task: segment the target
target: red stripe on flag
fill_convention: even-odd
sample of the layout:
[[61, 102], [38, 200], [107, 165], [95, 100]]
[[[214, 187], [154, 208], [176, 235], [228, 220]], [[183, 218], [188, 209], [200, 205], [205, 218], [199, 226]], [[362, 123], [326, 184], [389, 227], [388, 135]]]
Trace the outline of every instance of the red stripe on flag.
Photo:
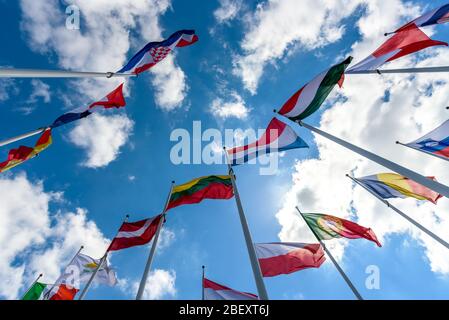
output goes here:
[[297, 103], [301, 94], [305, 87], [306, 86], [304, 86], [291, 97], [282, 107], [279, 112], [279, 114], [283, 115], [288, 113], [293, 110]]

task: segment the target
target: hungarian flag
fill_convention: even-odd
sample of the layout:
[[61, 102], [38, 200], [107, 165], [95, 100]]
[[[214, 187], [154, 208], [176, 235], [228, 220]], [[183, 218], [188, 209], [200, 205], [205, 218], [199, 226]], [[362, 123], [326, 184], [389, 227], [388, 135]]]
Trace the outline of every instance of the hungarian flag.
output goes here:
[[131, 59], [118, 73], [123, 73], [128, 72], [138, 74], [143, 72], [149, 69], [161, 61], [176, 47], [183, 47], [191, 45], [198, 41], [198, 36], [196, 35], [194, 30], [180, 30], [171, 35], [168, 39], [160, 42], [150, 42], [135, 55]]
[[444, 158], [449, 158], [449, 119], [440, 126], [434, 130], [415, 141], [407, 144], [410, 147], [426, 153], [430, 153]]
[[263, 244], [255, 244], [255, 248], [262, 273], [264, 277], [271, 277], [283, 274], [288, 274], [308, 268], [319, 268], [325, 260], [324, 251], [320, 244], [288, 243], [267, 243]]
[[208, 279], [204, 278], [203, 283], [204, 296], [205, 300], [259, 300], [257, 295], [252, 294], [238, 291], [219, 284]]
[[112, 242], [107, 251], [115, 251], [146, 244], [150, 242], [155, 234], [158, 228], [162, 215], [157, 216], [152, 218], [131, 223], [125, 221], [120, 228], [118, 233]]
[[[420, 200], [426, 200], [435, 204], [443, 196], [438, 193], [404, 176], [394, 173], [382, 173], [378, 174], [359, 178], [356, 179], [373, 192], [383, 199], [398, 198], [406, 198], [411, 197]], [[427, 177], [432, 180], [436, 181], [435, 177]]]
[[181, 205], [198, 203], [205, 199], [231, 199], [234, 195], [232, 184], [230, 176], [224, 176], [212, 175], [195, 179], [185, 184], [174, 187], [167, 208], [167, 210]]
[[294, 121], [298, 120], [302, 120], [311, 115], [318, 110], [333, 89], [337, 84], [342, 87], [344, 79], [344, 73], [346, 69], [352, 61], [352, 56], [343, 61], [343, 62], [332, 67], [328, 70], [320, 74], [294, 94], [282, 107], [278, 112], [278, 113], [287, 117]]
[[309, 147], [304, 140], [301, 139], [291, 127], [276, 118], [273, 118], [264, 133], [259, 140], [246, 146], [238, 147], [227, 150], [227, 152], [231, 160], [231, 164], [234, 166], [244, 163], [261, 155], [268, 154], [272, 152], [279, 152], [299, 148], [307, 148]]
[[1, 163], [0, 164], [0, 173], [8, 170], [24, 162], [37, 156], [41, 152], [51, 145], [52, 141], [51, 133], [51, 129], [46, 129], [36, 143], [34, 147], [21, 146], [16, 149], [12, 149], [9, 151], [7, 160]]
[[445, 42], [437, 41], [430, 38], [414, 24], [408, 28], [402, 31], [397, 33], [389, 39], [371, 55], [349, 69], [348, 71], [353, 72], [371, 70], [375, 70], [384, 64], [402, 57], [419, 51], [429, 47], [442, 45], [447, 46], [449, 45]]
[[47, 287], [47, 284], [42, 283], [38, 282], [35, 282], [32, 287], [28, 290], [22, 298], [22, 300], [42, 300], [44, 293]]
[[320, 240], [327, 240], [335, 238], [340, 238], [342, 237], [350, 239], [356, 239], [363, 238], [375, 242], [380, 247], [382, 247], [374, 232], [370, 229], [359, 225], [353, 222], [329, 215], [312, 213], [302, 213], [308, 225], [312, 228], [314, 232]]
[[92, 103], [88, 107], [84, 107], [76, 109], [64, 114], [56, 119], [51, 126], [53, 128], [58, 127], [71, 122], [87, 117], [95, 111], [101, 109], [118, 108], [126, 106], [126, 102], [123, 95], [123, 82], [117, 88], [100, 100]]
[[449, 3], [442, 6], [432, 10], [413, 20], [395, 31], [394, 34], [414, 27], [422, 27], [445, 23], [449, 21]]

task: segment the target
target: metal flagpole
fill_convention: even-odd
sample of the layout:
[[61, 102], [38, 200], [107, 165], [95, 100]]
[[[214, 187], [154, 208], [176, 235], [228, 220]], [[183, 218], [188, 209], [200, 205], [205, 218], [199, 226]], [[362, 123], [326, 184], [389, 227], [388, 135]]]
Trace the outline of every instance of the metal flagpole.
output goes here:
[[391, 170], [416, 182], [428, 188], [433, 190], [446, 197], [449, 198], [449, 187], [425, 177], [417, 173], [395, 163], [370, 152], [329, 134], [321, 130], [307, 124], [301, 121], [297, 122], [302, 126], [334, 142], [354, 152]]
[[2, 147], [20, 140], [37, 135], [45, 131], [49, 127], [43, 127], [27, 133], [11, 138], [1, 141], [0, 142], [0, 147]]
[[234, 191], [234, 195], [236, 202], [243, 231], [250, 260], [260, 300], [269, 300], [259, 263], [255, 250], [254, 246], [246, 218], [244, 213], [243, 208], [237, 188], [235, 176], [231, 165], [225, 148], [223, 148], [226, 156], [229, 173]]
[[358, 185], [362, 187], [367, 191], [378, 199], [382, 202], [387, 206], [404, 218], [429, 236], [438, 242], [442, 245], [449, 249], [449, 243], [442, 239], [438, 236], [407, 215], [403, 212], [394, 206], [392, 205], [386, 200], [382, 198], [371, 190], [361, 182], [357, 179], [347, 174], [346, 176], [349, 178]]
[[419, 151], [426, 154], [433, 156], [446, 161], [449, 161], [449, 159], [445, 157], [427, 151], [412, 147], [406, 144], [400, 143], [402, 142], [397, 141], [396, 144], [401, 145], [405, 147], [407, 147], [414, 150]]
[[149, 274], [156, 250], [160, 233], [165, 219], [167, 209], [172, 193], [174, 187], [175, 181], [172, 181], [171, 188], [164, 207], [163, 211], [162, 216], [159, 223], [158, 228], [154, 237], [152, 245], [141, 281], [139, 287], [138, 292], [136, 296], [136, 300], [142, 300], [143, 295], [146, 284], [147, 279]]
[[202, 300], [205, 300], [204, 287], [205, 271], [205, 267], [203, 264], [202, 269], [202, 284], [201, 282], [202, 290]]
[[43, 275], [42, 272], [31, 285], [23, 295], [21, 300], [23, 300], [23, 299], [29, 292], [33, 287], [39, 280]]
[[319, 242], [322, 247], [333, 263], [339, 272], [358, 300], [363, 300], [363, 298], [343, 270], [339, 265], [330, 252], [327, 248], [323, 241], [320, 239], [313, 229], [308, 225], [307, 221], [297, 206], [296, 209], [301, 217], [303, 218], [306, 224]]
[[[107, 250], [101, 259], [97, 267], [93, 273], [84, 287], [82, 292], [79, 297], [78, 300], [83, 300], [85, 297], [92, 283], [101, 267], [106, 260], [107, 258], [108, 252]], [[124, 220], [122, 224], [128, 221], [129, 215], [126, 215]]]
[[344, 74], [407, 74], [412, 73], [410, 74], [421, 73], [436, 73], [449, 72], [449, 66], [443, 66], [439, 67], [434, 67], [412, 68], [396, 69], [378, 70], [380, 69], [372, 70], [349, 70]]
[[133, 77], [137, 74], [127, 73], [101, 72], [80, 72], [76, 71], [56, 70], [49, 70], [27, 69], [21, 69], [8, 68], [4, 69], [0, 69], [0, 78], [89, 78], [100, 77], [104, 78], [123, 77]]

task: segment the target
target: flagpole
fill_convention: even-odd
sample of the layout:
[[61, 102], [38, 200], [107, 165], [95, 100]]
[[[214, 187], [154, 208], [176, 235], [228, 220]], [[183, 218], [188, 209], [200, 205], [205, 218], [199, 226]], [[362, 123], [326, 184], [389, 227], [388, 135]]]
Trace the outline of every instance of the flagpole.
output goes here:
[[301, 217], [303, 218], [306, 224], [325, 251], [331, 260], [338, 271], [339, 272], [358, 300], [363, 300], [363, 298], [358, 291], [349, 278], [345, 273], [342, 268], [341, 268], [324, 243], [318, 236], [313, 229], [313, 228], [310, 227], [302, 213], [296, 205], [296, 209]]
[[202, 280], [201, 284], [202, 288], [202, 300], [205, 300], [204, 287], [205, 271], [205, 267], [203, 264], [202, 269]]
[[240, 220], [242, 227], [250, 260], [256, 284], [258, 292], [259, 299], [264, 300], [269, 300], [266, 288], [264, 283], [262, 274], [258, 259], [255, 250], [254, 246], [248, 225], [239, 194], [236, 183], [235, 175], [229, 160], [227, 152], [224, 146], [224, 152], [226, 156], [229, 174], [232, 184], [235, 198]]
[[31, 285], [23, 295], [21, 299], [22, 301], [23, 299], [29, 292], [33, 287], [39, 280], [43, 275], [42, 272]]
[[379, 70], [381, 69], [369, 70], [349, 70], [344, 73], [346, 74], [380, 74], [378, 75], [385, 74], [405, 74], [428, 73], [436, 73], [449, 72], [449, 66], [442, 66], [438, 67], [429, 67], [415, 68], [393, 69]]
[[0, 142], [0, 147], [2, 147], [15, 142], [18, 141], [37, 135], [45, 131], [49, 127], [44, 127], [37, 129], [18, 136], [1, 141]]
[[172, 181], [169, 193], [163, 210], [162, 216], [159, 222], [158, 228], [154, 237], [151, 249], [148, 258], [142, 278], [139, 287], [138, 292], [136, 296], [136, 300], [142, 300], [143, 295], [147, 280], [151, 267], [157, 247], [159, 237], [162, 227], [164, 223], [167, 209], [174, 187], [175, 181]]
[[425, 150], [423, 150], [416, 148], [410, 146], [406, 144], [404, 144], [398, 141], [396, 141], [396, 144], [406, 147], [407, 147], [414, 150], [419, 151], [426, 154], [433, 156], [446, 161], [449, 161], [449, 159], [445, 157], [441, 156], [437, 154], [432, 153]]
[[404, 167], [361, 148], [356, 146], [314, 127], [307, 124], [302, 121], [298, 121], [299, 125], [300, 125], [352, 151], [393, 171], [414, 181], [428, 188], [433, 190], [446, 197], [449, 198], [449, 187], [446, 186], [436, 181], [434, 181]]
[[[79, 297], [78, 300], [83, 300], [85, 297], [93, 281], [100, 269], [104, 262], [105, 261], [106, 261], [108, 253], [107, 249], [105, 253], [101, 259], [97, 267], [92, 274], [88, 281], [84, 287], [82, 292]], [[129, 215], [126, 215], [124, 220], [122, 224], [128, 221]]]
[[390, 208], [423, 232], [448, 249], [449, 249], [449, 243], [444, 240], [429, 230], [413, 219], [397, 208], [389, 203], [388, 201], [382, 198], [371, 190], [361, 182], [357, 179], [347, 174], [346, 176], [352, 180], [353, 182], [362, 187], [371, 194], [386, 205], [386, 206]]
[[29, 69], [2, 68], [4, 69], [0, 69], [0, 78], [98, 78], [96, 77], [105, 78], [128, 77], [133, 77], [137, 74], [127, 73], [101, 72], [81, 72], [77, 71], [57, 70], [51, 70]]

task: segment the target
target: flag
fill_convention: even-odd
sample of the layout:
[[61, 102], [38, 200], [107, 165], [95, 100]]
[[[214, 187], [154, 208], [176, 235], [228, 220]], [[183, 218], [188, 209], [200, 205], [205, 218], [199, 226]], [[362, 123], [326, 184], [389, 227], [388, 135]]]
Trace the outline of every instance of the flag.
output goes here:
[[353, 222], [329, 215], [310, 213], [301, 213], [309, 226], [320, 240], [329, 240], [335, 238], [340, 238], [342, 237], [350, 239], [356, 239], [363, 238], [375, 242], [380, 247], [382, 247], [375, 234], [370, 228], [366, 228]]
[[9, 151], [7, 160], [1, 163], [0, 164], [0, 173], [8, 170], [26, 161], [35, 157], [41, 152], [51, 145], [52, 141], [51, 133], [51, 129], [46, 129], [36, 143], [34, 147], [21, 146], [16, 149], [12, 149]]
[[410, 26], [410, 27], [396, 34], [390, 38], [372, 54], [360, 62], [349, 69], [349, 71], [358, 71], [375, 70], [384, 64], [402, 57], [419, 51], [429, 47], [441, 45], [448, 46], [446, 42], [437, 41], [430, 38], [416, 26]]
[[227, 151], [233, 166], [241, 164], [261, 155], [268, 154], [272, 152], [279, 152], [299, 148], [307, 148], [309, 147], [295, 132], [291, 127], [276, 118], [273, 118], [267, 128], [265, 132], [258, 141], [245, 146], [233, 148], [228, 150]]
[[146, 244], [150, 242], [155, 234], [158, 228], [162, 215], [158, 215], [158, 216], [144, 220], [132, 223], [124, 222], [119, 230], [118, 234], [116, 236], [113, 240], [107, 251], [115, 251]]
[[[86, 282], [90, 279], [92, 274], [97, 268], [101, 260], [92, 258], [86, 255], [79, 253], [75, 258], [71, 264], [71, 266], [76, 267], [79, 272], [79, 278], [80, 282]], [[117, 284], [117, 280], [115, 272], [108, 266], [106, 260], [98, 271], [94, 280], [97, 283], [106, 285], [113, 286]]]
[[408, 29], [416, 27], [421, 27], [445, 23], [449, 21], [449, 3], [438, 8], [434, 9], [411, 21], [395, 31], [394, 33], [401, 32]]
[[302, 120], [309, 116], [318, 110], [333, 89], [338, 83], [341, 88], [344, 80], [344, 73], [346, 69], [352, 61], [352, 56], [343, 61], [343, 62], [332, 67], [328, 70], [320, 74], [294, 94], [282, 107], [279, 112], [279, 114], [283, 115], [294, 121], [298, 120]]
[[324, 252], [322, 246], [318, 244], [290, 243], [267, 243], [263, 244], [255, 244], [255, 249], [259, 262], [262, 273], [264, 277], [270, 277], [284, 274], [288, 274], [308, 268], [319, 268], [325, 260]]
[[195, 179], [185, 184], [174, 187], [167, 208], [167, 210], [181, 205], [198, 203], [205, 199], [231, 199], [234, 195], [233, 188], [230, 176], [225, 176], [211, 175]]
[[257, 296], [253, 294], [237, 291], [204, 278], [203, 281], [204, 299], [207, 300], [259, 300]]
[[449, 120], [448, 120], [437, 128], [419, 139], [406, 145], [410, 147], [424, 152], [430, 153], [447, 158], [449, 159]]
[[79, 290], [79, 289], [70, 286], [66, 284], [58, 284], [60, 285], [56, 285], [49, 290], [44, 293], [44, 297], [48, 300], [74, 300], [75, 297]]
[[[420, 200], [427, 200], [435, 204], [443, 196], [438, 193], [407, 178], [398, 174], [392, 173], [382, 173], [356, 179], [370, 190], [383, 199], [396, 198], [404, 198], [411, 197]], [[427, 177], [432, 180], [436, 181], [435, 177]]]
[[35, 282], [33, 285], [26, 293], [23, 297], [22, 300], [42, 300], [43, 294], [45, 291], [47, 287], [47, 284], [42, 283], [38, 282]]
[[87, 107], [83, 107], [76, 109], [64, 114], [56, 119], [51, 126], [53, 128], [58, 127], [71, 122], [84, 118], [88, 116], [94, 112], [100, 109], [118, 108], [126, 106], [126, 102], [123, 95], [123, 83], [118, 86], [118, 87], [103, 98], [101, 100], [94, 102]]
[[168, 39], [160, 42], [150, 42], [135, 55], [132, 58], [118, 73], [123, 73], [128, 72], [138, 74], [149, 69], [165, 58], [175, 47], [183, 47], [191, 45], [198, 41], [198, 36], [196, 35], [194, 30], [180, 30], [171, 35]]

